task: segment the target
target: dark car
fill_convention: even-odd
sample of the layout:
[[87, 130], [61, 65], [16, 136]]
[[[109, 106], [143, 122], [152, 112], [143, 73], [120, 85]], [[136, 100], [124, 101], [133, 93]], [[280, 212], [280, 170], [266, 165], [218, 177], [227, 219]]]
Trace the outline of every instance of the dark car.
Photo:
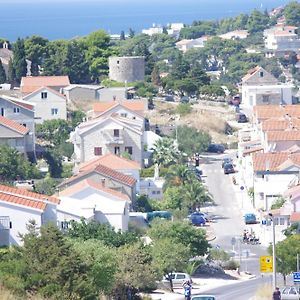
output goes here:
[[229, 101], [228, 104], [230, 105], [239, 106], [241, 102], [241, 99], [239, 95], [237, 95], [233, 96]]
[[206, 224], [206, 222], [205, 215], [200, 212], [195, 212], [193, 213], [188, 217], [190, 220], [192, 224], [192, 225], [197, 226], [202, 226]]
[[216, 153], [224, 153], [225, 149], [224, 145], [220, 144], [210, 144], [208, 147], [207, 152]]
[[234, 167], [232, 163], [226, 163], [224, 166], [224, 174], [236, 173], [235, 172]]
[[240, 123], [247, 123], [248, 121], [248, 120], [247, 116], [243, 113], [239, 113], [238, 115], [237, 113], [237, 122]]
[[230, 163], [232, 164], [232, 158], [224, 158], [222, 161], [222, 168], [224, 168], [224, 165]]

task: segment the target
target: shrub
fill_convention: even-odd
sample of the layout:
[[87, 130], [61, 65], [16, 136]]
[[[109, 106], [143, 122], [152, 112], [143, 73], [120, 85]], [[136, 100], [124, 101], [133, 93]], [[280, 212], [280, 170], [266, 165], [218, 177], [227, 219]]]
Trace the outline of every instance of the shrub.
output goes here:
[[184, 116], [190, 113], [191, 113], [192, 109], [191, 105], [187, 103], [181, 103], [177, 106], [176, 111], [180, 116]]
[[228, 261], [223, 264], [222, 263], [222, 267], [226, 270], [235, 270], [239, 267], [239, 263], [237, 261], [233, 260], [230, 260]]

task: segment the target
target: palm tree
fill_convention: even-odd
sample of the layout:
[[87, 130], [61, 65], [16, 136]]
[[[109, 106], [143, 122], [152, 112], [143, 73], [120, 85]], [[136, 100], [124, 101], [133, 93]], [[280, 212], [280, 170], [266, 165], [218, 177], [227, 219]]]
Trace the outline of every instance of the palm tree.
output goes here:
[[174, 140], [171, 139], [166, 137], [162, 137], [164, 138], [158, 140], [154, 145], [153, 159], [154, 163], [158, 166], [158, 168], [161, 166], [168, 166], [176, 162], [179, 157], [179, 153], [174, 143]]
[[178, 164], [180, 165], [174, 165], [170, 167], [165, 177], [165, 183], [164, 188], [166, 188], [170, 186], [176, 186], [185, 185], [197, 178], [196, 177], [195, 173], [188, 168], [187, 165], [183, 164]]

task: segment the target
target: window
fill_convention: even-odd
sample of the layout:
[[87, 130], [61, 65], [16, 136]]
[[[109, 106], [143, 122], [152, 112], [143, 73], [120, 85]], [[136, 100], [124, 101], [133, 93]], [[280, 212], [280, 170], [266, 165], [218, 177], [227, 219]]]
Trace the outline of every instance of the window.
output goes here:
[[119, 129], [114, 129], [114, 137], [119, 137]]
[[121, 113], [121, 117], [125, 117], [126, 118], [127, 117], [127, 113]]
[[27, 127], [26, 123], [21, 124], [25, 127]]
[[114, 150], [114, 154], [116, 155], [120, 155], [120, 147], [115, 147]]
[[176, 280], [177, 279], [185, 279], [185, 275], [183, 274], [177, 274]]
[[261, 70], [260, 75], [261, 78], [262, 76], [263, 78], [264, 74]]
[[20, 112], [20, 108], [18, 107], [14, 107], [13, 112], [15, 113], [19, 113]]
[[266, 103], [270, 102], [269, 101], [269, 95], [263, 95], [262, 97], [262, 101]]
[[4, 116], [4, 108], [1, 108], [1, 116]]
[[133, 148], [128, 146], [129, 147], [125, 147], [125, 151], [129, 153], [128, 154], [132, 155], [133, 153]]
[[47, 99], [47, 92], [41, 92], [41, 99]]
[[58, 113], [58, 108], [52, 108], [51, 111], [51, 115], [57, 115]]
[[280, 218], [279, 223], [280, 225], [284, 225], [285, 223], [285, 219], [284, 218]]
[[101, 156], [102, 154], [102, 147], [94, 147], [94, 155], [97, 156]]

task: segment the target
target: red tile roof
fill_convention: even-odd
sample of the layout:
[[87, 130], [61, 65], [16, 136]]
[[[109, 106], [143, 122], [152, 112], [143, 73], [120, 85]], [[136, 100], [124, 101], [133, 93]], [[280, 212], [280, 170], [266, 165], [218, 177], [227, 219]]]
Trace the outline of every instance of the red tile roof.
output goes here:
[[287, 118], [293, 117], [300, 118], [300, 105], [262, 105], [260, 106], [254, 106], [253, 111], [255, 117], [260, 121], [267, 119], [274, 118]]
[[30, 110], [34, 110], [34, 105], [29, 104], [24, 102], [24, 101], [13, 100], [9, 100], [14, 103], [15, 103], [15, 104], [20, 106], [26, 109]]
[[6, 127], [23, 135], [26, 135], [29, 131], [29, 129], [22, 125], [14, 121], [2, 116], [0, 116], [0, 123], [1, 125]]
[[257, 66], [253, 68], [248, 71], [247, 73], [242, 79], [243, 82], [248, 80], [250, 78], [257, 72], [262, 68], [259, 66]]
[[261, 151], [263, 152], [264, 149], [261, 147], [257, 147], [253, 148], [247, 149], [243, 151], [243, 156], [247, 156], [245, 155], [249, 154]]
[[91, 187], [95, 189], [99, 190], [109, 195], [112, 195], [122, 200], [129, 201], [130, 201], [129, 197], [127, 195], [120, 192], [107, 187], [90, 179], [85, 179], [67, 188], [59, 193], [59, 196], [71, 196], [75, 193], [82, 190], [87, 187]]
[[29, 207], [36, 209], [43, 210], [45, 210], [46, 207], [48, 202], [56, 204], [57, 204], [61, 201], [58, 198], [50, 196], [39, 194], [22, 189], [14, 187], [2, 185], [0, 183], [0, 201], [3, 201], [12, 203]]
[[130, 186], [134, 186], [136, 182], [136, 179], [131, 176], [127, 175], [125, 175], [117, 171], [105, 166], [99, 164], [94, 168], [89, 169], [85, 171], [71, 177], [62, 183], [60, 186], [64, 186], [71, 182], [88, 174], [95, 172], [108, 177], [125, 185]]
[[29, 94], [28, 94], [23, 98], [25, 99], [29, 97], [31, 96], [29, 95], [33, 95], [39, 92], [40, 91], [44, 90], [44, 89], [48, 90], [48, 91], [53, 93], [60, 97], [65, 99], [66, 97], [62, 94], [50, 87], [46, 86], [42, 86], [40, 87], [39, 87]]
[[300, 118], [296, 118], [295, 117], [291, 118], [273, 118], [262, 121], [262, 130], [265, 131], [277, 131], [291, 129], [300, 129]]
[[22, 77], [21, 82], [20, 88], [22, 93], [30, 93], [41, 87], [45, 86], [52, 87], [61, 87], [70, 85], [69, 77], [67, 76], [28, 76], [26, 77]]
[[290, 222], [299, 222], [300, 220], [300, 212], [292, 212], [290, 218]]
[[267, 134], [267, 138], [268, 142], [289, 141], [299, 141], [300, 139], [300, 131], [296, 130], [289, 130], [291, 131], [286, 130], [284, 131], [268, 131]]
[[101, 102], [99, 102], [95, 103], [93, 109], [94, 109], [94, 113], [102, 113], [115, 107], [119, 105], [120, 105], [128, 109], [139, 113], [143, 113], [145, 108], [145, 104], [144, 101], [140, 100], [121, 100], [121, 101]]
[[95, 167], [100, 164], [110, 168], [114, 170], [127, 169], [131, 169], [140, 170], [141, 168], [139, 163], [135, 161], [123, 158], [119, 156], [108, 153], [108, 154], [101, 156], [89, 161], [84, 163], [80, 165], [79, 170], [81, 171], [85, 171]]
[[283, 164], [287, 162], [300, 166], [300, 153], [295, 153], [291, 154], [286, 152], [277, 152], [275, 153], [254, 153], [252, 157], [253, 157], [253, 167], [255, 171], [266, 171], [267, 169], [270, 171], [279, 171]]

